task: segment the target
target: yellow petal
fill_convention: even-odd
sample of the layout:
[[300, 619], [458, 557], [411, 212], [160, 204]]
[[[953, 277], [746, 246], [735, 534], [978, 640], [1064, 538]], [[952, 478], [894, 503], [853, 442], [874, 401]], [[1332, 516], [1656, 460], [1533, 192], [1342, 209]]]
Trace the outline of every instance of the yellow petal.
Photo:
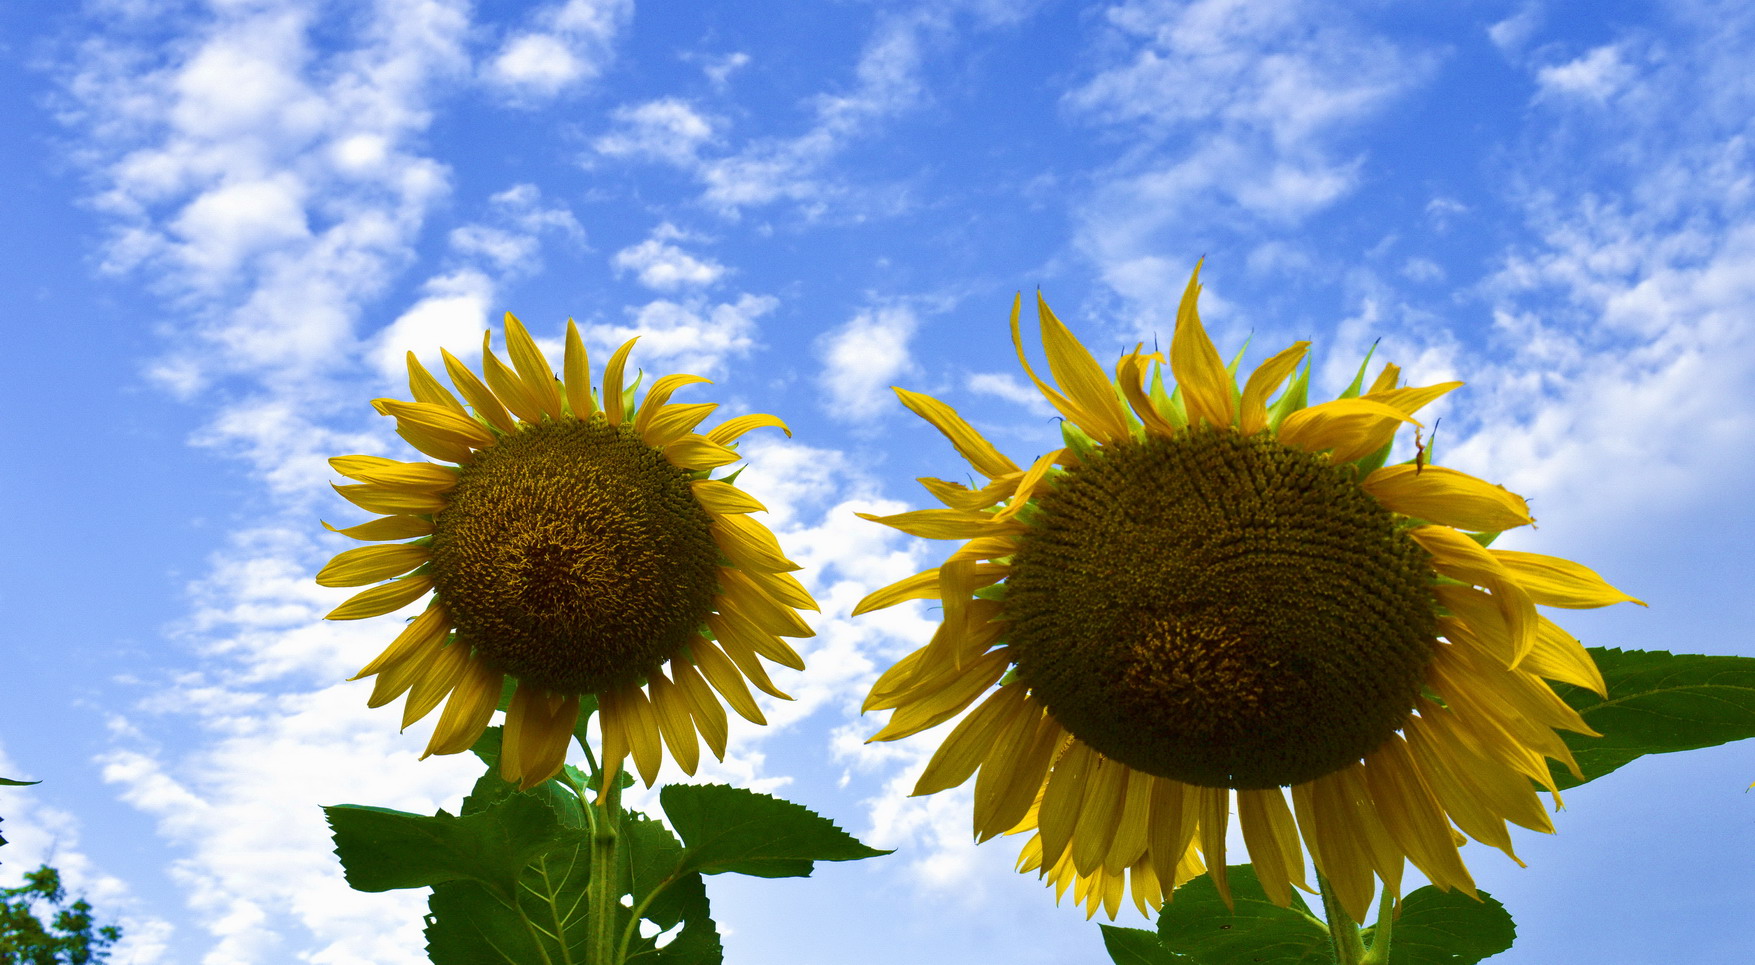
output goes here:
[[1012, 518], [1030, 503], [1031, 499], [1040, 491], [1048, 488], [1046, 477], [1049, 470], [1061, 454], [1060, 450], [1040, 456], [1020, 479], [1015, 491], [1007, 505], [992, 516], [995, 521], [1004, 521]]
[[1163, 439], [1175, 436], [1176, 427], [1164, 417], [1150, 398], [1145, 387], [1145, 380], [1152, 360], [1162, 364], [1164, 360], [1160, 353], [1142, 354], [1136, 352], [1122, 356], [1117, 366], [1117, 383], [1128, 403], [1149, 434]]
[[1506, 569], [1493, 554], [1469, 537], [1447, 526], [1415, 526], [1407, 531], [1410, 537], [1431, 555], [1433, 568], [1446, 576], [1477, 585], [1508, 578]]
[[897, 740], [930, 728], [959, 714], [984, 692], [1001, 678], [1010, 665], [1012, 655], [1008, 648], [1001, 648], [975, 659], [934, 690], [911, 695], [914, 699], [898, 708], [887, 725], [866, 742], [875, 742]]
[[333, 587], [359, 586], [383, 581], [409, 572], [429, 559], [428, 547], [419, 545], [400, 544], [388, 546], [371, 546], [352, 549], [340, 553], [321, 569], [315, 579], [319, 585]]
[[509, 312], [505, 314], [504, 323], [508, 352], [529, 397], [534, 400], [540, 410], [552, 419], [559, 419], [563, 414], [560, 395], [552, 368], [521, 322]]
[[1533, 522], [1524, 499], [1503, 488], [1462, 472], [1439, 466], [1394, 465], [1380, 468], [1364, 478], [1362, 488], [1391, 511], [1433, 523], [1478, 532], [1498, 532]]
[[1198, 314], [1197, 301], [1201, 287], [1198, 282], [1200, 267], [1198, 263], [1185, 289], [1179, 308], [1170, 351], [1170, 364], [1173, 376], [1182, 392], [1189, 425], [1196, 428], [1205, 422], [1224, 429], [1234, 425], [1233, 401], [1234, 380], [1204, 329]]
[[424, 462], [403, 462], [375, 457], [357, 456], [332, 457], [328, 463], [340, 474], [359, 481], [384, 488], [417, 493], [437, 493], [449, 491], [457, 485], [459, 475], [455, 469]]
[[400, 424], [394, 431], [414, 448], [425, 455], [462, 465], [468, 463], [473, 459], [474, 451], [467, 445], [419, 429], [407, 424]]
[[1289, 415], [1281, 425], [1278, 435], [1279, 441], [1311, 453], [1332, 450], [1331, 460], [1336, 463], [1349, 462], [1375, 452], [1391, 440], [1401, 423], [1421, 424], [1396, 409], [1381, 402], [1357, 398], [1335, 400], [1302, 409]]
[[728, 736], [728, 720], [723, 707], [693, 664], [684, 656], [680, 654], [670, 661], [671, 674], [678, 688], [688, 702], [691, 715], [699, 732], [717, 759], [723, 760]]
[[388, 515], [434, 515], [447, 508], [448, 501], [444, 496], [436, 494], [389, 491], [370, 485], [357, 485], [337, 486], [332, 484], [332, 488], [340, 495], [355, 505], [370, 512]]
[[414, 352], [410, 351], [405, 354], [411, 393], [416, 401], [444, 406], [460, 414], [466, 414], [462, 404], [430, 374], [417, 358]]
[[1014, 829], [1025, 818], [1041, 790], [1054, 754], [1065, 737], [1065, 731], [1032, 700], [1026, 700], [1023, 708], [1014, 715], [1012, 722], [996, 741], [994, 749], [980, 769], [975, 787], [974, 826], [977, 839], [982, 841]]
[[518, 783], [521, 790], [526, 790], [551, 778], [561, 769], [577, 718], [578, 696], [550, 694], [521, 681], [508, 708], [502, 743], [501, 774], [504, 779]]
[[451, 630], [449, 615], [436, 598], [422, 613], [411, 621], [382, 653], [349, 679], [355, 680], [378, 673], [388, 666], [399, 662], [415, 653], [440, 644]]
[[677, 389], [687, 385], [704, 383], [711, 384], [710, 380], [700, 376], [687, 374], [669, 374], [656, 380], [646, 394], [636, 413], [633, 421], [636, 432], [644, 436], [652, 420], [666, 404]]
[[1094, 875], [1102, 871], [1102, 865], [1119, 822], [1125, 801], [1127, 766], [1094, 753], [1091, 770], [1086, 779], [1084, 793], [1080, 802], [1069, 847], [1075, 870], [1082, 875]]
[[1606, 684], [1589, 653], [1578, 640], [1545, 617], [1539, 617], [1535, 644], [1519, 666], [1527, 672], [1589, 689], [1601, 696], [1607, 697]]
[[1251, 374], [1242, 392], [1239, 415], [1239, 433], [1250, 435], [1261, 431], [1267, 427], [1268, 418], [1266, 401], [1284, 382], [1302, 360], [1310, 343], [1306, 341], [1298, 341], [1265, 361]]
[[603, 410], [610, 425], [619, 425], [624, 422], [623, 385], [624, 375], [627, 358], [638, 338], [637, 336], [623, 344], [613, 353], [604, 373], [602, 396]]
[[1594, 571], [1576, 562], [1555, 556], [1507, 550], [1487, 550], [1498, 560], [1513, 581], [1523, 588], [1537, 604], [1566, 608], [1597, 608], [1620, 602], [1632, 602], [1645, 607], [1644, 602], [1628, 595], [1610, 585]]
[[712, 442], [703, 436], [691, 434], [665, 445], [662, 450], [666, 459], [679, 468], [693, 471], [708, 470], [732, 464], [740, 459], [735, 451]]
[[698, 425], [718, 408], [718, 403], [669, 404], [656, 412], [644, 429], [640, 430], [642, 440], [649, 446], [661, 449], [691, 433]]
[[625, 688], [621, 695], [631, 753], [635, 761], [636, 768], [646, 786], [651, 787], [655, 781], [662, 759], [661, 737], [657, 718], [643, 690], [637, 686]]
[[496, 439], [489, 430], [474, 420], [441, 405], [404, 402], [387, 398], [373, 401], [380, 410], [396, 418], [400, 426], [406, 426], [424, 434], [449, 442], [478, 449], [491, 447]]
[[543, 411], [518, 374], [499, 359], [491, 349], [491, 331], [484, 333], [482, 349], [482, 368], [487, 384], [496, 396], [513, 414], [526, 423], [534, 425], [542, 423]]
[[1397, 365], [1391, 363], [1385, 365], [1378, 376], [1367, 391], [1367, 396], [1380, 394], [1395, 389], [1399, 376], [1400, 370]]
[[1429, 386], [1403, 388], [1371, 393], [1361, 399], [1387, 405], [1405, 415], [1410, 415], [1431, 402], [1464, 384], [1458, 380]]
[[766, 414], [749, 414], [728, 420], [709, 432], [706, 437], [715, 445], [728, 446], [735, 442], [748, 432], [756, 428], [767, 427], [780, 428], [789, 439], [792, 434], [784, 422], [775, 416]]
[[1063, 323], [1057, 318], [1038, 292], [1037, 303], [1042, 340], [1052, 376], [1058, 385], [1085, 415], [1078, 423], [1091, 436], [1106, 444], [1129, 438], [1128, 420], [1114, 388], [1096, 361]]
[[908, 408], [937, 428], [972, 467], [990, 478], [995, 478], [1022, 471], [1012, 461], [1001, 453], [978, 432], [959, 416], [953, 408], [929, 396], [894, 387], [899, 400]]
[[673, 758], [685, 774], [693, 776], [698, 766], [699, 748], [695, 728], [686, 699], [678, 687], [659, 671], [653, 671], [648, 678], [651, 707], [661, 735]]
[[723, 696], [732, 709], [747, 720], [760, 725], [766, 724], [766, 720], [749, 691], [743, 676], [725, 653], [705, 638], [692, 641], [689, 645], [690, 654], [696, 667], [707, 682]]
[[582, 420], [587, 419], [597, 411], [597, 404], [591, 389], [591, 381], [588, 354], [574, 321], [569, 318], [566, 337], [564, 361], [564, 380], [567, 402], [574, 416]]
[[1237, 795], [1238, 819], [1251, 863], [1268, 898], [1282, 908], [1290, 904], [1290, 884], [1309, 890], [1304, 876], [1303, 856], [1294, 819], [1279, 788], [1262, 790], [1238, 790]]
[[896, 582], [873, 592], [861, 600], [851, 612], [854, 616], [895, 605], [912, 599], [937, 599], [939, 591], [939, 568], [935, 567]]
[[741, 568], [766, 570], [774, 572], [785, 572], [801, 569], [799, 565], [786, 558], [773, 534], [759, 522], [741, 514], [718, 515], [710, 521], [710, 529], [716, 544], [725, 555]]
[[801, 657], [779, 637], [761, 628], [734, 606], [719, 613], [709, 614], [706, 621], [715, 638], [721, 640], [728, 636], [735, 638], [736, 645], [794, 670], [803, 670], [805, 665]]
[[1225, 788], [1190, 787], [1184, 805], [1191, 803], [1195, 809], [1200, 849], [1206, 858], [1209, 876], [1228, 908], [1235, 908], [1229, 887], [1225, 864], [1226, 835], [1230, 810], [1230, 790]]
[[1147, 854], [1152, 796], [1156, 778], [1146, 773], [1125, 768], [1122, 773], [1125, 784], [1121, 813], [1107, 853], [1103, 860], [1103, 871], [1116, 876], [1139, 862]]
[[691, 482], [691, 490], [697, 502], [712, 515], [742, 514], [767, 510], [764, 505], [734, 485], [718, 480], [705, 479]]
[[464, 674], [452, 689], [433, 734], [421, 758], [435, 754], [455, 754], [469, 749], [482, 735], [496, 708], [502, 688], [503, 674], [490, 668], [480, 659], [469, 660]]
[[724, 590], [718, 601], [722, 608], [727, 604], [770, 633], [780, 636], [805, 637], [814, 636], [814, 632], [792, 608], [775, 600], [753, 582], [748, 573], [730, 567], [720, 567], [717, 572], [718, 579]]
[[504, 405], [470, 369], [447, 350], [441, 349], [441, 356], [453, 383], [478, 416], [503, 433], [516, 432], [516, 425]]
[[431, 534], [434, 528], [433, 521], [416, 516], [391, 515], [346, 528], [336, 528], [326, 522], [322, 523], [329, 531], [361, 541], [382, 541], [408, 539]]
[[955, 727], [933, 755], [911, 793], [915, 796], [930, 794], [958, 786], [967, 781], [995, 750], [995, 742], [1023, 708], [1027, 688], [1020, 684], [1012, 684], [998, 689], [986, 698]]
[[431, 712], [450, 692], [463, 675], [470, 660], [470, 647], [454, 639], [428, 660], [416, 675], [406, 701], [401, 726], [405, 729]]
[[1022, 473], [1009, 473], [990, 480], [986, 485], [978, 489], [971, 489], [959, 483], [928, 477], [917, 477], [917, 481], [935, 498], [950, 508], [965, 511], [974, 511], [989, 508], [1014, 495], [1022, 477]]
[[1347, 795], [1348, 787], [1332, 774], [1291, 786], [1291, 792], [1298, 823], [1314, 864], [1353, 921], [1362, 922], [1368, 915], [1375, 889], [1375, 877], [1360, 825], [1362, 815], [1370, 813]]
[[1086, 781], [1098, 755], [1081, 741], [1074, 739], [1050, 772], [1038, 816], [1038, 825], [1042, 838], [1043, 864], [1058, 862], [1071, 840], [1077, 823], [1078, 809], [1083, 800]]
[[886, 525], [911, 535], [933, 539], [966, 539], [1022, 532], [1026, 527], [1019, 523], [995, 519], [991, 514], [944, 509], [910, 511], [888, 516], [880, 516], [864, 513], [855, 513], [861, 518]]
[[362, 619], [392, 612], [412, 602], [431, 590], [433, 585], [431, 577], [422, 575], [406, 577], [373, 587], [355, 595], [326, 615], [324, 619], [339, 620]]
[[1473, 897], [1475, 886], [1457, 851], [1457, 846], [1441, 808], [1425, 783], [1403, 739], [1394, 734], [1365, 760], [1364, 779], [1377, 814], [1387, 833], [1433, 884], [1443, 889], [1458, 888]]

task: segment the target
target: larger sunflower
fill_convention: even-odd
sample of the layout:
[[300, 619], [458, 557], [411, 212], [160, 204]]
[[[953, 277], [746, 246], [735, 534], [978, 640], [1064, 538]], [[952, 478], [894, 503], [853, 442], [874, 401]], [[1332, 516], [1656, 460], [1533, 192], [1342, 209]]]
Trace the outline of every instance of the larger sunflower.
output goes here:
[[941, 401], [897, 388], [902, 403], [937, 427], [988, 483], [973, 489], [934, 478], [921, 481], [947, 508], [868, 518], [920, 537], [968, 541], [943, 564], [868, 595], [855, 614], [918, 598], [941, 600], [944, 619], [932, 640], [880, 676], [864, 707], [896, 711], [874, 740], [896, 740], [949, 720], [985, 696], [945, 738], [914, 788], [921, 795], [958, 786], [975, 774], [974, 834], [1032, 833], [1018, 863], [1113, 917], [1127, 890], [1144, 913], [1205, 865], [1226, 900], [1225, 841], [1233, 805], [1250, 858], [1266, 894], [1284, 906], [1294, 885], [1307, 889], [1301, 841], [1347, 915], [1363, 922], [1379, 878], [1397, 895], [1406, 861], [1441, 888], [1475, 892], [1452, 828], [1514, 856], [1505, 822], [1551, 833], [1536, 785], [1554, 790], [1546, 758], [1577, 768], [1556, 729], [1594, 733], [1545, 683], [1553, 679], [1603, 692], [1603, 680], [1586, 651], [1535, 607], [1587, 608], [1632, 600], [1583, 566], [1557, 557], [1487, 548], [1493, 534], [1532, 522], [1525, 501], [1502, 488], [1424, 459], [1384, 467], [1394, 435], [1419, 409], [1462, 383], [1400, 388], [1392, 364], [1359, 396], [1363, 375], [1341, 399], [1307, 407], [1308, 366], [1273, 404], [1268, 401], [1297, 369], [1309, 344], [1300, 341], [1262, 363], [1240, 388], [1199, 322], [1197, 266], [1179, 308], [1168, 364], [1178, 388], [1164, 392], [1161, 354], [1124, 353], [1114, 383], [1038, 297], [1041, 334], [1054, 384], [1042, 381], [1025, 359], [1014, 302], [1011, 332], [1024, 370], [1062, 416], [1067, 446], [1019, 468]]
[[327, 619], [358, 619], [390, 613], [432, 593], [428, 607], [353, 679], [377, 675], [369, 706], [381, 706], [406, 693], [403, 727], [446, 704], [424, 755], [466, 751], [485, 731], [509, 678], [516, 686], [506, 711], [501, 775], [528, 788], [560, 771], [584, 695], [597, 698], [604, 768], [612, 774], [629, 754], [649, 787], [667, 747], [684, 772], [693, 774], [700, 758], [697, 733], [722, 760], [729, 722], [720, 699], [752, 723], [766, 723], [745, 682], [783, 699], [758, 658], [802, 670], [801, 657], [780, 637], [813, 635], [795, 610], [817, 608], [770, 532], [748, 515], [765, 507], [711, 470], [736, 462], [735, 441], [755, 427], [787, 428], [774, 415], [741, 415], [702, 435], [694, 431], [717, 404], [668, 402], [675, 390], [706, 378], [670, 374], [654, 381], [635, 409], [635, 387], [622, 385], [632, 339], [615, 351], [603, 373], [601, 396], [592, 390], [588, 357], [575, 325], [568, 324], [561, 380], [521, 324], [508, 313], [504, 325], [512, 366], [496, 357], [484, 336], [483, 381], [447, 351], [443, 362], [467, 408], [408, 353], [411, 400], [375, 399], [377, 411], [396, 418], [398, 435], [439, 462], [401, 462], [364, 454], [333, 458], [330, 465], [358, 484], [335, 487], [350, 503], [383, 517], [335, 532], [364, 541], [411, 541], [342, 551], [316, 577], [325, 586], [375, 585], [338, 606]]

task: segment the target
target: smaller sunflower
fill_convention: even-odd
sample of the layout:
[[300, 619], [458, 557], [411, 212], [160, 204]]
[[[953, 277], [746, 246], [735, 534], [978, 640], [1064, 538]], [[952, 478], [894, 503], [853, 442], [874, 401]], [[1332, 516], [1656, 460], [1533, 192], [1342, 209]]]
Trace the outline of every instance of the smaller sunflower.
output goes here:
[[729, 729], [724, 704], [755, 724], [766, 723], [745, 681], [783, 700], [760, 660], [802, 670], [803, 660], [782, 638], [814, 635], [796, 611], [817, 608], [772, 534], [749, 515], [766, 507], [712, 470], [738, 462], [735, 441], [756, 427], [788, 428], [771, 414], [736, 416], [703, 435], [694, 430], [718, 405], [669, 402], [676, 389], [708, 379], [670, 374], [654, 381], [637, 408], [623, 372], [636, 339], [619, 346], [603, 372], [601, 395], [592, 390], [588, 357], [576, 326], [569, 320], [561, 379], [521, 324], [509, 312], [504, 319], [511, 366], [492, 353], [490, 332], [483, 337], [483, 380], [447, 351], [444, 365], [468, 408], [408, 353], [411, 401], [376, 399], [373, 407], [397, 420], [397, 434], [437, 462], [403, 462], [364, 454], [331, 458], [332, 468], [357, 484], [334, 487], [345, 499], [381, 518], [333, 532], [378, 545], [342, 551], [319, 572], [317, 583], [335, 587], [374, 585], [341, 604], [326, 619], [347, 620], [384, 615], [428, 596], [428, 607], [352, 679], [377, 676], [368, 706], [379, 707], [405, 694], [403, 728], [445, 704], [423, 756], [466, 751], [481, 736], [511, 681], [500, 764], [502, 776], [527, 788], [558, 774], [578, 723], [581, 697], [596, 697], [604, 770], [614, 775], [627, 755], [650, 787], [666, 748], [685, 773], [695, 773], [700, 739], [722, 761]]
[[921, 481], [946, 507], [868, 518], [918, 537], [966, 541], [939, 566], [869, 594], [855, 614], [915, 599], [939, 599], [944, 617], [932, 640], [878, 677], [863, 709], [895, 711], [874, 740], [900, 740], [969, 711], [943, 740], [913, 792], [931, 794], [974, 780], [974, 835], [1031, 834], [1018, 864], [1113, 917], [1127, 891], [1144, 913], [1204, 865], [1226, 900], [1225, 836], [1233, 812], [1261, 886], [1281, 906], [1305, 883], [1304, 847], [1347, 914], [1363, 922], [1378, 881], [1396, 894], [1408, 861], [1440, 888], [1475, 892], [1457, 845], [1470, 837], [1514, 855], [1506, 823], [1552, 832], [1535, 789], [1555, 790], [1547, 760], [1578, 770], [1558, 730], [1595, 734], [1546, 681], [1605, 689], [1588, 652], [1535, 607], [1587, 608], [1634, 600], [1582, 565], [1559, 557], [1488, 548], [1499, 531], [1532, 523], [1525, 500], [1495, 484], [1432, 463], [1424, 447], [1409, 463], [1384, 466], [1396, 433], [1421, 408], [1462, 383], [1400, 388], [1393, 364], [1361, 395], [1364, 372], [1339, 400], [1307, 405], [1308, 365], [1271, 404], [1309, 347], [1301, 341], [1267, 359], [1240, 385], [1205, 333], [1196, 310], [1198, 267], [1180, 304], [1167, 365], [1178, 386], [1165, 392], [1162, 354], [1124, 353], [1112, 380], [1039, 298], [1040, 330], [1054, 384], [1041, 379], [1025, 359], [1014, 302], [1011, 333], [1025, 372], [1061, 415], [1066, 445], [1020, 468], [941, 401], [897, 388], [902, 403], [940, 430], [987, 483], [972, 488], [930, 477]]

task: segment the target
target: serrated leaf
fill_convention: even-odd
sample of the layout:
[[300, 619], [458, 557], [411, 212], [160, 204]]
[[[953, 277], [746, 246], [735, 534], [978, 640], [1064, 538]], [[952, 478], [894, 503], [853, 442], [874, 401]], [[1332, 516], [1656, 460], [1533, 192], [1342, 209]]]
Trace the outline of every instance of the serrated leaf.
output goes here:
[[[1483, 891], [1477, 892], [1482, 900], [1477, 901], [1460, 892], [1444, 892], [1427, 885], [1406, 896], [1391, 931], [1388, 965], [1471, 965], [1511, 948], [1515, 937], [1515, 927], [1511, 917], [1502, 904]], [[1369, 947], [1376, 930], [1374, 926], [1364, 930], [1363, 937]]]
[[749, 790], [721, 785], [671, 785], [662, 788], [660, 796], [664, 812], [686, 846], [681, 870], [714, 874], [732, 872], [764, 877], [810, 876], [814, 860], [853, 860], [891, 853], [868, 847], [824, 817], [799, 804]]
[[681, 870], [683, 845], [658, 821], [631, 814], [621, 824], [625, 888], [634, 907], [640, 907], [655, 890], [659, 892], [643, 909], [642, 916], [665, 932], [682, 923], [682, 928], [659, 949], [652, 938], [636, 937], [629, 948], [629, 959], [647, 950], [655, 950], [654, 961], [671, 965], [718, 965], [723, 959], [723, 951], [700, 872]]
[[522, 872], [516, 890], [508, 895], [495, 892], [474, 881], [449, 881], [433, 886], [425, 932], [429, 959], [436, 965], [526, 965], [539, 962], [585, 961], [587, 931], [586, 922], [589, 859], [585, 847], [564, 847], [539, 856]]
[[557, 846], [571, 833], [562, 826], [552, 807], [533, 795], [520, 794], [505, 798], [476, 813], [458, 817], [443, 811], [430, 817], [390, 809], [349, 805], [324, 807], [348, 884], [357, 890], [371, 892], [428, 886], [461, 879], [475, 880], [508, 898], [522, 871], [541, 854]]
[[1189, 961], [1186, 957], [1175, 954], [1164, 947], [1157, 933], [1147, 930], [1100, 924], [1105, 947], [1112, 961], [1120, 965], [1177, 965]]
[[1551, 686], [1601, 737], [1561, 733], [1584, 775], [1581, 781], [1560, 764], [1552, 764], [1553, 777], [1562, 789], [1603, 776], [1644, 755], [1692, 750], [1755, 737], [1755, 657], [1673, 654], [1669, 652], [1589, 648], [1605, 681], [1609, 696], [1605, 700], [1589, 690], [1558, 683]]
[[1159, 911], [1158, 934], [1164, 948], [1200, 965], [1332, 965], [1333, 960], [1327, 926], [1312, 916], [1296, 891], [1291, 894], [1292, 907], [1282, 908], [1272, 903], [1265, 895], [1250, 865], [1229, 865], [1227, 874], [1236, 910], [1227, 909], [1210, 878], [1202, 876], [1174, 892], [1173, 898]]

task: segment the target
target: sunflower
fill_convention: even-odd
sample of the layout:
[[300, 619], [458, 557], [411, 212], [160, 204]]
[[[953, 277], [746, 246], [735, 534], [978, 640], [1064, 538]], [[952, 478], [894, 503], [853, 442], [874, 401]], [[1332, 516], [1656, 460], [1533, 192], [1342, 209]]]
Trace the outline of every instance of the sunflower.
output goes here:
[[919, 598], [940, 600], [944, 616], [931, 641], [881, 674], [863, 706], [895, 713], [873, 740], [902, 739], [970, 710], [937, 747], [913, 793], [929, 795], [975, 779], [973, 821], [976, 838], [1032, 832], [1018, 863], [1113, 918], [1125, 892], [1146, 912], [1204, 865], [1228, 902], [1224, 848], [1232, 810], [1265, 893], [1284, 906], [1294, 885], [1307, 890], [1303, 847], [1347, 915], [1363, 922], [1380, 878], [1395, 897], [1408, 861], [1440, 888], [1475, 893], [1454, 829], [1515, 856], [1505, 822], [1552, 833], [1536, 786], [1555, 791], [1546, 758], [1578, 770], [1557, 729], [1594, 734], [1546, 681], [1605, 690], [1588, 652], [1535, 607], [1586, 608], [1633, 600], [1578, 562], [1488, 547], [1496, 533], [1533, 522], [1523, 499], [1498, 486], [1431, 462], [1423, 442], [1412, 462], [1384, 466], [1397, 429], [1460, 382], [1402, 388], [1392, 364], [1360, 395], [1365, 369], [1341, 399], [1307, 406], [1308, 365], [1270, 405], [1309, 347], [1300, 341], [1263, 362], [1240, 387], [1197, 317], [1198, 265], [1181, 301], [1168, 360], [1176, 391], [1165, 392], [1162, 354], [1124, 353], [1112, 381], [1038, 296], [1040, 327], [1053, 385], [1038, 376], [1024, 356], [1015, 301], [1010, 326], [1023, 370], [1062, 416], [1066, 446], [1020, 468], [940, 400], [897, 388], [902, 403], [940, 430], [986, 482], [973, 488], [929, 477], [921, 482], [946, 507], [868, 518], [919, 537], [967, 541], [942, 564], [866, 596], [855, 614]]
[[337, 456], [330, 466], [357, 484], [334, 487], [346, 500], [382, 517], [334, 532], [377, 545], [342, 551], [317, 574], [322, 586], [371, 586], [327, 614], [346, 621], [390, 613], [431, 594], [426, 609], [352, 679], [377, 676], [368, 706], [379, 707], [405, 694], [403, 728], [445, 704], [424, 756], [465, 751], [481, 736], [511, 681], [501, 759], [501, 775], [528, 788], [559, 773], [585, 696], [597, 700], [604, 770], [614, 773], [629, 754], [650, 787], [666, 748], [684, 771], [693, 775], [699, 760], [698, 736], [722, 760], [728, 724], [722, 701], [752, 723], [766, 723], [745, 681], [783, 700], [758, 657], [800, 670], [804, 662], [781, 637], [813, 635], [795, 610], [817, 608], [772, 534], [749, 515], [764, 506], [711, 471], [738, 461], [734, 441], [758, 426], [788, 429], [776, 416], [757, 414], [730, 419], [704, 435], [694, 432], [716, 403], [670, 404], [675, 390], [706, 378], [670, 374], [654, 381], [635, 409], [635, 386], [624, 387], [624, 368], [636, 338], [620, 346], [603, 372], [601, 396], [592, 392], [588, 357], [576, 326], [569, 321], [561, 380], [516, 317], [505, 315], [510, 367], [483, 340], [483, 380], [446, 351], [445, 367], [468, 408], [408, 353], [411, 400], [374, 399], [375, 409], [396, 419], [398, 435], [437, 462], [403, 462], [367, 455]]

